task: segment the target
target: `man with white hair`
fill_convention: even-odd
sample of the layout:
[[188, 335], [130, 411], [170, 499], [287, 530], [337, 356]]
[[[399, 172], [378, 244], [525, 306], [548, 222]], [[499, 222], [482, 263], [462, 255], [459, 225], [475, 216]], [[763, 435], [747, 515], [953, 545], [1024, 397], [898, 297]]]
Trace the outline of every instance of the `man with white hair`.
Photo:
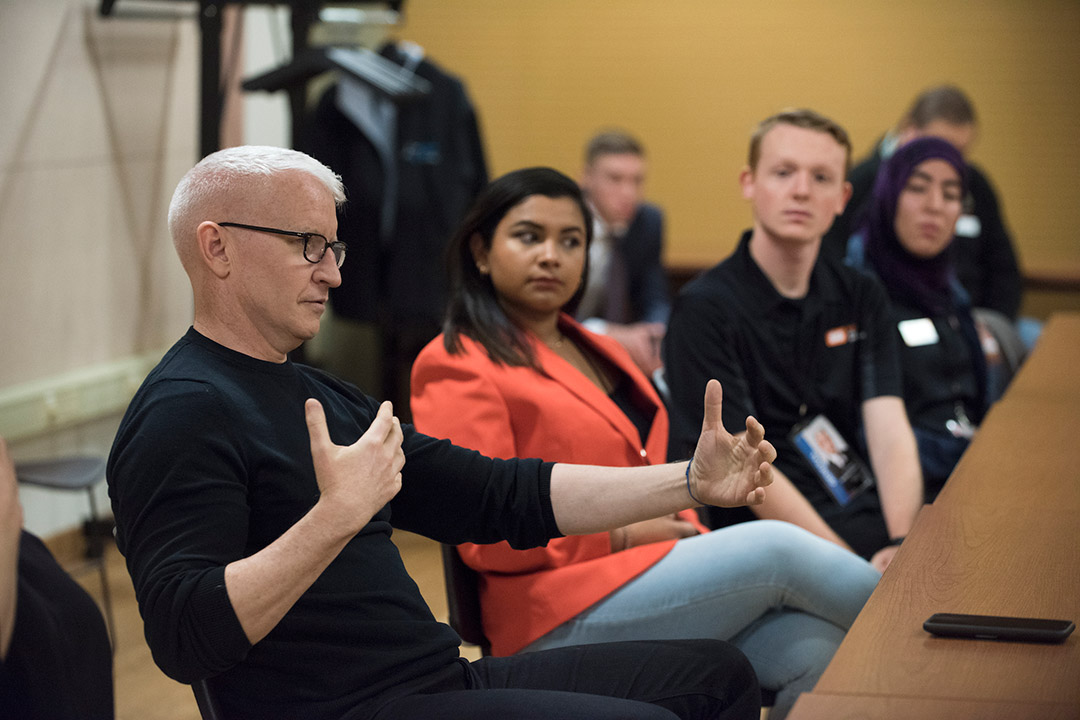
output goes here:
[[559, 465], [533, 460], [497, 461], [417, 433], [394, 417], [392, 407], [319, 370], [290, 362], [287, 353], [317, 333], [330, 288], [338, 286], [346, 248], [336, 237], [336, 209], [345, 199], [339, 177], [302, 152], [243, 146], [207, 156], [181, 180], [169, 211], [170, 231], [196, 297], [194, 323], [145, 380], [123, 419], [109, 460], [108, 477], [120, 548], [126, 557], [155, 661], [167, 674], [185, 683], [205, 679], [210, 694], [228, 718], [589, 718], [758, 717], [758, 686], [745, 658], [728, 644], [709, 641], [604, 644], [468, 662], [458, 657], [460, 640], [449, 627], [434, 620], [390, 539], [393, 526], [449, 543], [509, 541], [516, 547], [533, 547], [564, 533], [594, 532], [690, 507], [693, 496], [722, 506], [762, 502], [775, 455], [756, 420], [748, 419], [746, 436], [736, 440], [720, 426], [721, 390], [715, 381], [708, 389], [701, 442], [692, 461], [628, 470]]

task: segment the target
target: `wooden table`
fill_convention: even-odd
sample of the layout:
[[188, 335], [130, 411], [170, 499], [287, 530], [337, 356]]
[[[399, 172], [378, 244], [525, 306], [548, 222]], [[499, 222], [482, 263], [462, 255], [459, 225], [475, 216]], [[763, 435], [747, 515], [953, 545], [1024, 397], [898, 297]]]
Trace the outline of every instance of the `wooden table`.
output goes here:
[[801, 696], [789, 717], [793, 720], [825, 718], [1080, 718], [1080, 630], [1061, 645], [937, 638], [923, 631], [921, 623], [935, 611], [1071, 619], [1080, 623], [1080, 313], [1052, 317], [1040, 341], [1003, 398], [991, 410], [936, 502], [922, 510], [915, 526], [812, 693]]

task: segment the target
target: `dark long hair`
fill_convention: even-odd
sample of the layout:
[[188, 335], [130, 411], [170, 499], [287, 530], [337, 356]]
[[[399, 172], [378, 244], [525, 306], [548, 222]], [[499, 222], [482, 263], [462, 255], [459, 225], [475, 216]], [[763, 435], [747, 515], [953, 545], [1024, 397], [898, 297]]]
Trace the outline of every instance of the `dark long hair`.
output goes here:
[[449, 277], [450, 296], [443, 322], [444, 346], [449, 353], [456, 354], [463, 350], [459, 335], [464, 334], [483, 346], [493, 361], [509, 365], [537, 367], [535, 355], [524, 331], [514, 324], [500, 306], [490, 276], [479, 272], [470, 247], [473, 236], [481, 237], [485, 248], [490, 250], [496, 228], [510, 210], [532, 196], [539, 195], [551, 198], [570, 198], [577, 204], [584, 220], [586, 239], [585, 249], [586, 261], [581, 283], [566, 307], [575, 307], [583, 290], [588, 270], [588, 251], [593, 237], [593, 225], [590, 211], [576, 182], [562, 173], [548, 167], [531, 167], [510, 172], [491, 182], [477, 197], [447, 247], [446, 264]]

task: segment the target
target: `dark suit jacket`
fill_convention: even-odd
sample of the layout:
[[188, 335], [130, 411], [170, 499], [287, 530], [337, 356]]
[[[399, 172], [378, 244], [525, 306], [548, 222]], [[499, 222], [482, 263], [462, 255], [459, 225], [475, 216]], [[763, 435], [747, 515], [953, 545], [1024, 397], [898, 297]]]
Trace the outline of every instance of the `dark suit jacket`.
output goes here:
[[[477, 193], [487, 184], [487, 172], [476, 114], [462, 81], [427, 59], [416, 68], [416, 74], [433, 84], [429, 95], [400, 106], [394, 118], [396, 193], [391, 227], [385, 227], [382, 218], [388, 173], [374, 144], [336, 105], [336, 85], [326, 91], [306, 122], [301, 148], [341, 174], [350, 200], [339, 214], [338, 237], [348, 243], [348, 257], [341, 269], [342, 285], [330, 291], [334, 311], [340, 316], [393, 328], [407, 324], [433, 328], [425, 340], [436, 333], [446, 301], [446, 277], [443, 260], [445, 246]], [[381, 54], [402, 65], [402, 57], [391, 44]]]
[[617, 243], [606, 283], [607, 298], [601, 318], [612, 322], [627, 323], [644, 321], [666, 323], [671, 307], [670, 290], [662, 261], [663, 239], [663, 213], [656, 205], [642, 203], [625, 233]]

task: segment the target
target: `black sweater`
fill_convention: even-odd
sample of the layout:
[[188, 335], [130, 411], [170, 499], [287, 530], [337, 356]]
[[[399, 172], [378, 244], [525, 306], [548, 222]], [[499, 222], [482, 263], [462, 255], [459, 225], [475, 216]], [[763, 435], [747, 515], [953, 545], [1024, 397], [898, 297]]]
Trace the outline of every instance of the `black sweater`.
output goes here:
[[253, 647], [248, 643], [224, 588], [224, 566], [265, 548], [301, 518], [319, 499], [303, 408], [309, 396], [322, 402], [333, 442], [352, 444], [367, 428], [379, 407], [375, 401], [325, 373], [299, 364], [263, 362], [220, 346], [192, 330], [173, 347], [144, 382], [123, 419], [109, 460], [108, 478], [120, 546], [132, 575], [149, 644], [160, 668], [183, 683], [204, 677], [227, 717], [290, 718], [364, 717], [374, 704], [456, 661], [460, 640], [450, 628], [434, 620], [391, 540], [391, 526], [417, 532], [446, 543], [508, 541], [517, 547], [535, 546], [558, 534], [549, 499], [550, 465], [534, 461], [495, 461], [405, 428], [403, 488], [353, 539], [269, 634]]
[[40, 539], [24, 530], [21, 535], [18, 558], [17, 594], [15, 624], [7, 656], [0, 664], [0, 719], [17, 718], [21, 720], [111, 720], [114, 716], [112, 657], [106, 625], [93, 599], [61, 568]]

